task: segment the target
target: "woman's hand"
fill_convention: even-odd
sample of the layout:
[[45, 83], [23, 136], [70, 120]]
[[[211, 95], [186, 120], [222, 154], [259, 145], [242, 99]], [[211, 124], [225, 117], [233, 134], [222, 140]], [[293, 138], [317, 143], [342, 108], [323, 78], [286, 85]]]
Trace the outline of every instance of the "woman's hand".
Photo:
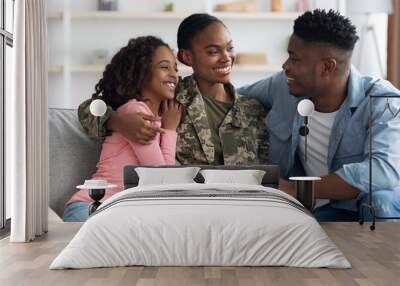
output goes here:
[[157, 132], [161, 132], [161, 129], [156, 127], [148, 122], [156, 121], [158, 117], [156, 117], [139, 112], [135, 113], [121, 113], [115, 112], [107, 121], [107, 127], [109, 130], [116, 131], [129, 140], [137, 143], [146, 145], [150, 143], [156, 136]]
[[165, 100], [167, 101], [163, 101], [162, 114], [162, 128], [172, 130], [176, 130], [179, 124], [181, 117], [181, 107], [179, 103], [175, 100]]

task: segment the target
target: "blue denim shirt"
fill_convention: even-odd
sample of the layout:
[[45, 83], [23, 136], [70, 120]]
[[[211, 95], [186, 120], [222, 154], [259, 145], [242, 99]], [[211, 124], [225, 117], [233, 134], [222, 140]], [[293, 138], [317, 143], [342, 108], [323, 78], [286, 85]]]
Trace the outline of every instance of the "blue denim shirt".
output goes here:
[[[369, 95], [379, 96], [394, 95], [400, 95], [400, 91], [393, 87], [388, 81], [363, 76], [352, 66], [348, 83], [348, 95], [339, 110], [332, 128], [328, 151], [328, 168], [330, 173], [335, 173], [348, 183], [361, 191], [360, 196], [369, 191], [369, 124]], [[282, 178], [287, 178], [294, 175], [304, 175], [304, 170], [298, 158], [299, 148], [299, 129], [304, 119], [297, 113], [297, 104], [302, 98], [292, 96], [288, 90], [286, 74], [282, 71], [271, 77], [243, 87], [238, 90], [240, 94], [254, 98], [260, 101], [269, 112], [266, 118], [266, 124], [270, 133], [269, 163], [280, 165]], [[372, 99], [372, 155], [373, 191], [382, 190], [396, 191], [400, 195], [400, 113], [396, 118], [388, 111], [382, 114], [387, 100], [383, 98]], [[357, 211], [357, 199], [346, 201], [331, 201], [331, 205], [338, 208]], [[393, 113], [400, 109], [400, 99], [388, 99]]]

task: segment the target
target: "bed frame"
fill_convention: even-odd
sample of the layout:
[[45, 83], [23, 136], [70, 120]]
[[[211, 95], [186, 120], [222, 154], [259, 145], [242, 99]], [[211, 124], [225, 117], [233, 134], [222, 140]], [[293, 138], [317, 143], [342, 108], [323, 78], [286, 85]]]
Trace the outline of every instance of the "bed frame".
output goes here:
[[[163, 166], [138, 166], [130, 165], [124, 167], [124, 189], [135, 187], [138, 185], [139, 179], [138, 175], [135, 170], [136, 167], [163, 168], [176, 168], [192, 166], [196, 167], [200, 167], [202, 170], [207, 169], [237, 170], [246, 170], [251, 169], [262, 170], [266, 171], [266, 172], [262, 180], [262, 185], [268, 187], [276, 188], [278, 187], [280, 175], [279, 174], [279, 167], [276, 165], [260, 165], [238, 166], [234, 166], [220, 165], [216, 166], [206, 165], [191, 165], [183, 166], [179, 165]], [[198, 183], [204, 183], [204, 179], [200, 173], [198, 173], [194, 180]]]

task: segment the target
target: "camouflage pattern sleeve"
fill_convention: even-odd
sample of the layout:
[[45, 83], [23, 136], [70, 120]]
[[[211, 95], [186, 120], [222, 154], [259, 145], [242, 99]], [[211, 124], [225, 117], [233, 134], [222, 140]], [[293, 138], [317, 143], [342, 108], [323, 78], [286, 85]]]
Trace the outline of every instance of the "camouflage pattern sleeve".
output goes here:
[[[253, 144], [255, 148], [248, 148], [246, 153], [251, 153], [254, 159], [247, 162], [246, 164], [268, 164], [269, 137], [265, 121], [266, 115], [265, 109], [263, 107], [259, 102], [253, 99], [244, 98], [242, 97], [239, 102], [244, 112], [241, 119], [242, 122], [248, 122], [247, 129], [252, 131], [247, 134], [249, 140], [254, 142], [256, 144]], [[247, 137], [246, 134], [241, 134], [241, 137]], [[243, 140], [247, 140], [244, 138], [240, 139]]]
[[268, 154], [268, 138], [265, 123], [265, 112], [260, 103], [255, 100], [242, 97], [238, 97], [232, 108], [228, 113], [220, 127], [221, 141], [226, 144], [223, 144], [224, 156], [224, 163], [227, 165], [241, 165], [264, 164], [266, 163]]
[[[78, 117], [81, 124], [83, 128], [90, 138], [96, 139], [98, 135], [96, 118], [90, 113], [90, 104], [92, 100], [88, 99], [81, 103], [78, 109]], [[107, 110], [105, 114], [100, 118], [100, 126], [99, 133], [101, 138], [103, 138], [111, 133], [104, 127], [106, 122], [111, 116], [115, 111], [109, 106], [107, 106]]]
[[259, 116], [259, 133], [257, 138], [257, 142], [259, 147], [258, 150], [258, 154], [259, 160], [261, 164], [268, 164], [269, 162], [268, 158], [269, 146], [269, 135], [268, 131], [266, 127], [265, 118], [266, 118], [266, 114], [265, 110], [261, 107], [260, 109]]

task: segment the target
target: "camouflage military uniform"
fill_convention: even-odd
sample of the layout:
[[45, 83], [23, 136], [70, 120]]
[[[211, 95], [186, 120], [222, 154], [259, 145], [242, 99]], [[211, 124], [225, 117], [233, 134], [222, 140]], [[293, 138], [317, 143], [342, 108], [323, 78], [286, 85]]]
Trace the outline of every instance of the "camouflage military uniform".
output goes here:
[[[226, 86], [234, 98], [233, 106], [227, 114], [220, 127], [219, 132], [223, 153], [224, 164], [229, 165], [243, 165], [267, 163], [268, 147], [268, 137], [264, 119], [266, 115], [262, 106], [255, 100], [238, 96], [231, 85]], [[177, 161], [183, 165], [193, 164], [208, 165], [214, 164], [214, 146], [211, 138], [211, 134], [203, 100], [193, 76], [189, 76], [179, 82], [176, 93], [176, 99], [182, 106], [182, 119], [177, 129], [178, 137], [176, 155]], [[89, 112], [90, 99], [80, 105], [78, 114], [81, 123], [84, 128], [93, 139], [97, 134], [95, 119]], [[106, 113], [101, 119], [102, 126], [114, 111], [109, 106]], [[106, 135], [106, 131], [103, 126], [100, 130], [102, 135]]]
[[[237, 96], [233, 88], [230, 84], [227, 88], [234, 96], [234, 102], [232, 108], [227, 114], [219, 129], [219, 133], [223, 151], [224, 164], [229, 165], [241, 165], [262, 163], [266, 163], [268, 141], [265, 123], [265, 113], [263, 108], [257, 101]], [[181, 122], [177, 129], [178, 137], [176, 154], [177, 160], [182, 164], [214, 164], [214, 148], [202, 96], [192, 75], [183, 79], [178, 86], [176, 94], [176, 100], [181, 103], [183, 112]]]

